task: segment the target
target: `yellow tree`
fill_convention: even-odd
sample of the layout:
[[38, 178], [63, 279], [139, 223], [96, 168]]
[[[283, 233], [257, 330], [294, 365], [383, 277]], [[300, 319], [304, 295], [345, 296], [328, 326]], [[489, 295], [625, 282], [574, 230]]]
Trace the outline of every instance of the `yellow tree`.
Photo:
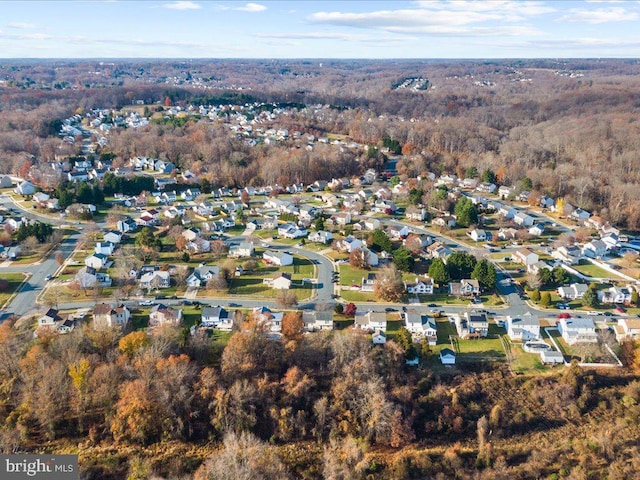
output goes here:
[[137, 331], [129, 334], [120, 339], [119, 344], [119, 350], [129, 358], [132, 358], [135, 353], [140, 349], [144, 347], [149, 345], [150, 341], [148, 337], [145, 332], [141, 331]]
[[82, 431], [83, 427], [83, 411], [85, 403], [85, 395], [87, 390], [91, 366], [89, 360], [84, 357], [77, 362], [68, 365], [68, 372], [77, 395], [78, 399], [77, 403], [78, 411], [78, 421], [79, 431]]

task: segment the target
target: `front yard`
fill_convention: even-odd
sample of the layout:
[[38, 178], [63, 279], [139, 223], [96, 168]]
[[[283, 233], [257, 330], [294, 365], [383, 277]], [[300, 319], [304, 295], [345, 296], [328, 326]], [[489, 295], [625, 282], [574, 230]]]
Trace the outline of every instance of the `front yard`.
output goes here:
[[4, 305], [11, 297], [16, 291], [25, 279], [25, 275], [21, 273], [2, 273], [0, 276], [0, 282], [4, 284], [5, 280], [7, 283], [6, 288], [3, 288], [0, 292], [0, 307]]

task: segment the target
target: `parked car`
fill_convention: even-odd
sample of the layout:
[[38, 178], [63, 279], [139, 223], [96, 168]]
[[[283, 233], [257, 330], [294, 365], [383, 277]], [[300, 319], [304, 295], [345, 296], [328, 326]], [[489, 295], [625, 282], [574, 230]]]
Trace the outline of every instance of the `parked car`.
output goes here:
[[566, 319], [571, 318], [571, 315], [569, 314], [570, 313], [564, 312], [557, 315], [557, 318], [562, 319]]

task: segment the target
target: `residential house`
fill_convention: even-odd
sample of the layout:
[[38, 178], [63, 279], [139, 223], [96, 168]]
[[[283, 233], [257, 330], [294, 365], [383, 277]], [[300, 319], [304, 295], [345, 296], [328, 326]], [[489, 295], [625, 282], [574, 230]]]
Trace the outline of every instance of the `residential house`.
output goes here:
[[87, 267], [91, 267], [97, 270], [108, 267], [106, 266], [111, 263], [108, 259], [107, 255], [99, 253], [95, 253], [85, 259], [85, 264]]
[[160, 173], [169, 174], [175, 170], [175, 166], [173, 163], [161, 160], [157, 160], [154, 165], [154, 169]]
[[454, 228], [456, 225], [456, 218], [453, 216], [448, 215], [446, 216], [438, 217], [433, 219], [432, 221], [432, 225], [437, 226], [444, 228]]
[[498, 214], [503, 217], [510, 220], [513, 219], [518, 211], [513, 207], [509, 205], [505, 205], [503, 204], [498, 210]]
[[381, 228], [381, 224], [380, 220], [372, 217], [369, 217], [364, 220], [364, 225], [367, 230], [371, 230], [372, 231]]
[[567, 265], [573, 265], [578, 263], [582, 257], [581, 249], [574, 245], [568, 246], [560, 246], [550, 254], [553, 258], [558, 260]]
[[181, 309], [175, 309], [172, 307], [161, 304], [157, 304], [152, 307], [149, 317], [149, 326], [153, 327], [153, 326], [169, 324], [170, 325], [178, 325], [182, 322], [183, 314]]
[[476, 242], [480, 241], [483, 242], [487, 240], [487, 235], [484, 229], [477, 229], [474, 229], [470, 232], [468, 234], [471, 238], [473, 240]]
[[125, 218], [127, 219], [120, 220], [117, 222], [116, 227], [119, 232], [124, 233], [130, 232], [135, 230], [137, 228], [137, 224], [134, 220], [130, 218]]
[[123, 327], [127, 324], [131, 316], [131, 313], [127, 307], [123, 305], [116, 307], [103, 303], [95, 305], [93, 312], [93, 325], [94, 329], [111, 328], [116, 326]]
[[500, 198], [504, 200], [508, 198], [513, 194], [515, 189], [512, 187], [503, 185], [498, 188], [498, 194]]
[[79, 286], [85, 289], [91, 289], [95, 287], [112, 287], [112, 280], [108, 274], [100, 273], [93, 267], [85, 266], [76, 273], [75, 278]]
[[362, 277], [360, 288], [361, 292], [373, 292], [376, 278], [376, 274], [374, 273], [368, 273], [367, 277]]
[[[464, 312], [463, 316], [466, 321], [466, 323], [468, 330], [467, 337], [486, 337], [488, 333], [488, 319], [485, 313], [477, 312]], [[464, 335], [459, 335], [462, 336], [464, 339]]]
[[256, 321], [263, 324], [267, 326], [272, 333], [277, 333], [281, 332], [282, 326], [282, 320], [284, 316], [284, 312], [275, 312], [271, 311], [268, 307], [257, 307], [253, 309], [254, 319], [255, 317]]
[[413, 335], [416, 340], [418, 340], [423, 337], [427, 337], [429, 341], [429, 344], [435, 344], [437, 336], [437, 326], [435, 320], [431, 317], [413, 312], [407, 311], [402, 313], [405, 328]]
[[496, 184], [483, 182], [478, 185], [476, 189], [481, 192], [493, 194], [496, 190], [497, 188]]
[[516, 195], [515, 200], [521, 202], [527, 202], [529, 198], [530, 194], [530, 192], [528, 191], [523, 191]]
[[50, 197], [48, 194], [42, 192], [38, 192], [33, 195], [32, 199], [36, 202], [41, 205], [44, 205], [49, 201]]
[[540, 323], [537, 317], [533, 316], [529, 311], [522, 316], [516, 317], [507, 316], [506, 322], [507, 332], [511, 340], [526, 342], [532, 340], [538, 340], [540, 337]]
[[555, 206], [555, 200], [552, 198], [546, 196], [542, 196], [540, 199], [540, 205], [542, 208], [553, 209]]
[[279, 290], [286, 290], [290, 289], [292, 282], [290, 274], [286, 273], [279, 272], [272, 278], [267, 278], [263, 279], [263, 283], [268, 284], [271, 288]]
[[279, 228], [278, 230], [279, 234], [283, 236], [284, 238], [293, 239], [306, 237], [308, 234], [307, 228], [302, 228], [298, 226], [291, 226], [281, 233]]
[[529, 228], [528, 233], [535, 236], [540, 236], [544, 234], [545, 229], [545, 225], [542, 223], [538, 223], [533, 225], [533, 226]]
[[107, 255], [107, 256], [112, 255], [115, 249], [116, 244], [106, 241], [108, 242], [96, 242], [94, 250], [96, 254], [100, 254]]
[[443, 348], [440, 352], [439, 356], [440, 360], [443, 365], [455, 365], [456, 361], [456, 355], [454, 351], [448, 348]]
[[449, 294], [453, 296], [474, 296], [480, 294], [480, 289], [478, 281], [474, 279], [463, 279], [459, 282], [449, 282]]
[[62, 319], [57, 309], [50, 308], [42, 315], [38, 319], [38, 327], [46, 326], [49, 327], [55, 327], [57, 323], [59, 323]]
[[23, 195], [32, 195], [36, 192], [35, 187], [31, 182], [27, 181], [23, 181], [19, 183], [15, 189], [15, 193]]
[[526, 228], [531, 227], [534, 223], [534, 218], [526, 213], [524, 212], [518, 212], [514, 215], [513, 219], [514, 223], [521, 226]]
[[272, 264], [280, 266], [287, 266], [293, 264], [293, 257], [290, 253], [286, 252], [268, 250], [263, 253], [263, 259], [265, 263]]
[[169, 272], [165, 271], [156, 270], [154, 271], [148, 271], [142, 274], [139, 279], [138, 283], [141, 288], [151, 289], [156, 288], [170, 288], [170, 276]]
[[216, 275], [220, 274], [220, 270], [218, 266], [200, 266], [195, 268], [193, 273], [187, 278], [186, 282], [188, 287], [192, 287], [199, 288], [206, 285], [206, 283]]
[[620, 342], [627, 338], [632, 338], [636, 339], [640, 338], [640, 319], [636, 318], [627, 318], [623, 317], [623, 318], [618, 319], [618, 323], [614, 329], [616, 335], [616, 339]]
[[365, 330], [378, 330], [385, 331], [387, 326], [386, 312], [376, 312], [369, 310], [365, 312], [356, 311], [355, 320], [355, 326]]
[[67, 177], [68, 181], [73, 182], [85, 182], [89, 180], [90, 178], [89, 173], [85, 171], [72, 171], [67, 174]]
[[108, 242], [110, 242], [114, 244], [118, 244], [121, 242], [122, 238], [122, 233], [118, 231], [109, 231], [104, 234], [104, 240]]
[[621, 287], [613, 286], [605, 290], [598, 290], [598, 297], [601, 303], [614, 304], [630, 304], [633, 290], [633, 286], [630, 285], [626, 287]]
[[532, 265], [536, 264], [539, 260], [539, 256], [528, 248], [520, 248], [512, 254], [512, 261], [514, 262], [524, 264], [528, 271]]
[[325, 330], [333, 330], [333, 310], [316, 311], [314, 310], [303, 310], [302, 316], [305, 330], [311, 332]]
[[517, 236], [518, 232], [519, 231], [513, 228], [501, 228], [498, 233], [498, 238], [505, 241], [514, 240]]
[[349, 253], [356, 249], [363, 249], [363, 242], [349, 234], [345, 239], [338, 241], [337, 246], [339, 250], [345, 251]]
[[408, 207], [406, 211], [406, 215], [405, 215], [408, 220], [420, 221], [424, 221], [426, 218], [426, 208]]
[[620, 240], [618, 235], [614, 233], [608, 233], [601, 237], [601, 241], [604, 242], [606, 250], [608, 251], [617, 249], [620, 245]]
[[434, 286], [433, 279], [426, 277], [422, 278], [416, 277], [414, 282], [404, 282], [405, 288], [407, 293], [414, 294], [433, 294]]
[[571, 214], [570, 216], [571, 218], [576, 220], [577, 221], [584, 221], [588, 220], [591, 215], [590, 213], [580, 208], [576, 208]]
[[392, 226], [388, 228], [387, 232], [390, 239], [394, 240], [398, 240], [406, 238], [410, 232], [409, 228], [406, 225], [401, 227], [396, 227]]
[[382, 345], [386, 344], [387, 338], [387, 336], [385, 332], [381, 330], [377, 330], [372, 336], [372, 343], [375, 345]]
[[574, 283], [568, 286], [562, 286], [557, 289], [558, 295], [565, 300], [573, 300], [582, 298], [584, 294], [588, 289], [588, 285], [583, 284]]
[[216, 328], [220, 330], [231, 331], [233, 326], [233, 320], [226, 309], [220, 306], [208, 306], [203, 309], [201, 315], [201, 325], [206, 328]]
[[254, 252], [254, 242], [241, 242], [237, 245], [233, 245], [230, 247], [228, 255], [234, 258], [244, 258], [253, 256]]
[[589, 318], [577, 317], [573, 317], [569, 318], [563, 318], [558, 321], [558, 329], [566, 343], [570, 345], [577, 343], [597, 343], [598, 340], [593, 320]]
[[0, 175], [0, 188], [10, 188], [12, 185], [12, 180], [10, 175]]
[[601, 240], [592, 240], [584, 245], [582, 248], [582, 254], [586, 257], [593, 258], [597, 258], [605, 256], [607, 252], [607, 245]]
[[307, 239], [312, 242], [319, 243], [328, 244], [333, 240], [333, 235], [331, 232], [323, 231], [312, 232]]

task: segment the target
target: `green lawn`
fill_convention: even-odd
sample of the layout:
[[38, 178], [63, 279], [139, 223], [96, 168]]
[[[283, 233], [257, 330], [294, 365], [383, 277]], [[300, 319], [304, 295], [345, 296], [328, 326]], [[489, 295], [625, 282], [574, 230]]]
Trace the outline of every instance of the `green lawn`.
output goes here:
[[615, 274], [616, 273], [609, 272], [596, 265], [589, 263], [572, 266], [575, 269], [584, 275], [595, 278], [622, 278]]
[[374, 302], [376, 301], [374, 294], [371, 292], [362, 292], [355, 290], [342, 290], [340, 295], [345, 301], [352, 302], [365, 302], [369, 301]]
[[341, 264], [340, 267], [340, 281], [341, 285], [348, 286], [355, 285], [361, 285], [362, 279], [363, 277], [367, 277], [369, 273], [373, 272], [369, 270], [358, 269], [351, 266], [347, 264]]
[[9, 282], [7, 286], [4, 290], [0, 292], [0, 307], [4, 305], [7, 301], [19, 287], [25, 279], [25, 275], [21, 273], [2, 273], [0, 275], [0, 279]]
[[431, 295], [423, 294], [417, 295], [421, 303], [433, 303], [449, 305], [466, 305], [470, 304], [470, 299], [463, 298], [459, 297], [451, 296], [447, 293], [435, 293]]

